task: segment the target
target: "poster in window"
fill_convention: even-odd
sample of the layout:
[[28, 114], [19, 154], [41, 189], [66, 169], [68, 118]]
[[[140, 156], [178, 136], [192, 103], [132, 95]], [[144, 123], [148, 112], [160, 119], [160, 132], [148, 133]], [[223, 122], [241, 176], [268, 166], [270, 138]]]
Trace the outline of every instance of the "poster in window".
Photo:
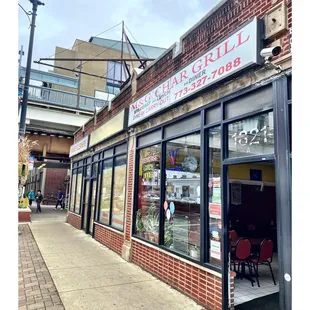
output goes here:
[[217, 260], [221, 260], [221, 243], [219, 241], [211, 240], [211, 257], [217, 259]]
[[242, 188], [242, 184], [239, 182], [232, 182], [231, 185], [231, 203], [234, 205], [241, 205], [241, 200]]

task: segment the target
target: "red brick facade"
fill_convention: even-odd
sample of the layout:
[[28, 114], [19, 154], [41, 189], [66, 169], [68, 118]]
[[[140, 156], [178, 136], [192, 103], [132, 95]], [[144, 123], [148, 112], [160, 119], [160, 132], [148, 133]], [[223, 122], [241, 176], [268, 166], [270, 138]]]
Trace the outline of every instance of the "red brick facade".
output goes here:
[[[65, 188], [66, 190], [64, 183], [65, 178], [67, 175], [67, 169], [47, 168], [46, 171], [45, 187], [44, 192], [44, 196], [47, 197], [52, 195], [56, 197], [57, 197], [58, 189], [61, 189], [64, 195], [65, 195]], [[56, 204], [56, 199], [55, 202]]]
[[221, 278], [209, 272], [204, 268], [187, 263], [186, 262], [161, 251], [155, 248], [152, 248], [139, 242], [133, 240], [132, 245], [132, 261], [157, 277], [168, 284], [189, 296], [201, 304], [208, 307], [209, 309], [220, 310], [222, 309], [221, 304], [222, 293], [221, 282]]
[[82, 225], [81, 220], [81, 216], [76, 214], [69, 211], [68, 210], [67, 221], [68, 223], [74, 227], [78, 229], [81, 229]]
[[23, 212], [20, 210], [19, 209], [18, 217], [18, 221], [21, 222], [31, 222], [31, 212]]
[[102, 244], [106, 246], [114, 251], [120, 255], [122, 254], [122, 249], [124, 241], [124, 237], [122, 233], [116, 232], [97, 223], [95, 223], [94, 228], [94, 238]]
[[[126, 202], [124, 235], [95, 222], [94, 238], [122, 256], [124, 248], [131, 244], [131, 254], [129, 258], [134, 263], [140, 266], [163, 281], [182, 292], [209, 309], [222, 309], [222, 283], [220, 274], [199, 265], [185, 260], [156, 247], [132, 238], [131, 234], [132, 228], [134, 188], [135, 157], [135, 136], [131, 136], [128, 143], [128, 152]], [[157, 84], [186, 65], [230, 34], [237, 28], [255, 16], [263, 19], [266, 12], [282, 1], [260, 0], [228, 0], [220, 7], [189, 32], [182, 40], [182, 53], [174, 59], [172, 50], [167, 51], [165, 55], [142, 73], [137, 79], [137, 92], [133, 97], [131, 85], [127, 86], [113, 101], [111, 110], [105, 109], [98, 114], [96, 126], [92, 118], [84, 127], [84, 133], [82, 128], [75, 134], [75, 143], [85, 135], [89, 134], [120, 112], [124, 108], [128, 107], [132, 102], [148, 92]], [[282, 47], [282, 52], [276, 59], [282, 58], [290, 53], [290, 31], [284, 31], [272, 40], [279, 39]], [[81, 218], [77, 219], [74, 214], [69, 213], [68, 222], [75, 227], [81, 229]], [[288, 27], [292, 28], [292, 12], [291, 1], [284, 1], [287, 5], [288, 19]], [[234, 281], [232, 276], [230, 296], [232, 306], [234, 301]]]

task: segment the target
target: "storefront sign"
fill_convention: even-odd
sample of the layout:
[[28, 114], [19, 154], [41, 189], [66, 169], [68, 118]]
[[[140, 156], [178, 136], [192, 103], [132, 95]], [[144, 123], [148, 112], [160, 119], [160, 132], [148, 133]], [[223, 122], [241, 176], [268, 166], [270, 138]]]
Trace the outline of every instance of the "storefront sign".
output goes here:
[[77, 155], [77, 154], [82, 152], [86, 150], [87, 150], [88, 146], [88, 136], [85, 137], [76, 143], [71, 146], [70, 149], [70, 153], [69, 157], [71, 157]]
[[210, 244], [211, 246], [211, 257], [216, 259], [221, 260], [221, 243], [218, 241], [211, 240]]
[[209, 203], [209, 213], [211, 218], [221, 219], [221, 204], [213, 203]]
[[249, 66], [259, 62], [259, 48], [258, 21], [256, 17], [251, 22], [222, 42], [208, 51], [190, 64], [159, 85], [144, 96], [130, 105], [128, 126], [130, 126], [137, 123], [161, 110], [173, 105], [179, 101], [219, 81]]
[[126, 129], [127, 125], [126, 124], [126, 118], [127, 120], [126, 113], [127, 109], [125, 109], [121, 111], [121, 112], [105, 123], [100, 127], [90, 134], [90, 140], [89, 147], [90, 147], [114, 135]]

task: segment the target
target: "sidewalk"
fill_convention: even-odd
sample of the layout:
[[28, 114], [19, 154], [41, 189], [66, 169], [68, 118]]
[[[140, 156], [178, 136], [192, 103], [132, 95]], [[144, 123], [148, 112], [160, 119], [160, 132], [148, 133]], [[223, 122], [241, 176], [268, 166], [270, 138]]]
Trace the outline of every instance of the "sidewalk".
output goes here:
[[115, 253], [94, 240], [83, 232], [75, 229], [68, 224], [54, 222], [32, 222], [30, 227], [66, 310], [77, 310], [126, 309], [152, 309], [187, 310], [204, 309], [193, 301], [152, 276], [135, 265], [125, 261]]
[[45, 263], [35, 241], [28, 225], [26, 224], [19, 224], [19, 230], [21, 233], [19, 237], [19, 310], [43, 309], [52, 310], [64, 310], [64, 308], [58, 294], [55, 286]]

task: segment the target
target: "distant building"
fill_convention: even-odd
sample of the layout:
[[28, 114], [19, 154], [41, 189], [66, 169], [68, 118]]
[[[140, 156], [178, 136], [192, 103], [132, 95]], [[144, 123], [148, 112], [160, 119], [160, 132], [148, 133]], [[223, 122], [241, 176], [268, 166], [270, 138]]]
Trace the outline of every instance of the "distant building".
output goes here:
[[[80, 92], [81, 94], [106, 100], [112, 100], [113, 97], [120, 92], [121, 83], [116, 81], [125, 81], [127, 78], [127, 74], [119, 61], [110, 61], [86, 62], [82, 62], [82, 71], [105, 77], [101, 79], [95, 77], [82, 74], [80, 84]], [[102, 58], [121, 59], [122, 42], [120, 41], [97, 37], [91, 37], [88, 42], [76, 39], [71, 50], [60, 47], [56, 47], [55, 52], [55, 58]], [[133, 47], [140, 58], [158, 58], [166, 49], [163, 48], [133, 43]], [[72, 69], [76, 68], [80, 65], [80, 61], [59, 61], [55, 60], [55, 66], [63, 67]], [[123, 58], [130, 59], [137, 59], [133, 49], [130, 45], [130, 55], [128, 52], [128, 45], [123, 41]], [[53, 72], [76, 77], [76, 73], [57, 68]], [[68, 91], [76, 92], [77, 90], [73, 90], [66, 87], [55, 86], [52, 88]], [[133, 69], [131, 62], [126, 61], [130, 73]], [[137, 67], [141, 64], [135, 61], [133, 66]]]

